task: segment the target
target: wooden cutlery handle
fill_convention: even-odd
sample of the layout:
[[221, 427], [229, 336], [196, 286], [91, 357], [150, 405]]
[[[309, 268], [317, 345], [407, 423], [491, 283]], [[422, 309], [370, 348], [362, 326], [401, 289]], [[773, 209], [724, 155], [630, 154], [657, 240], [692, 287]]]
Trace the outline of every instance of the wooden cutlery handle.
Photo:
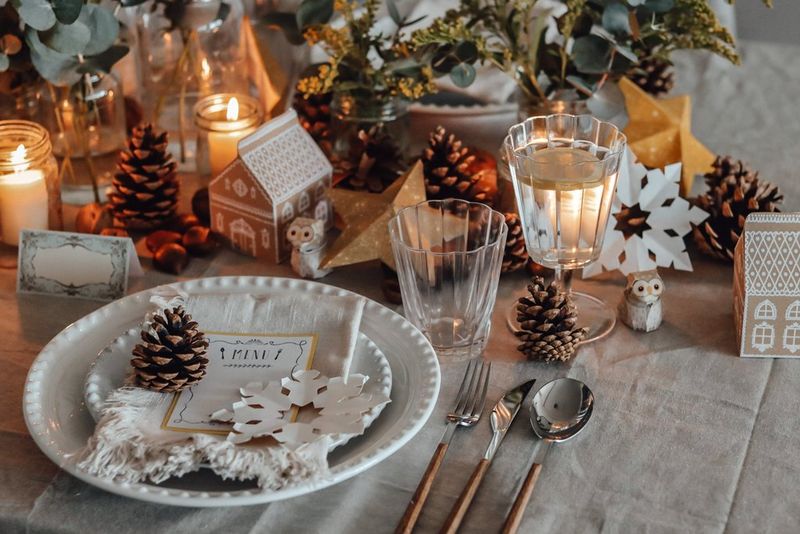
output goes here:
[[486, 459], [481, 459], [471, 476], [440, 532], [440, 534], [455, 534], [459, 527], [467, 511], [490, 464], [490, 461]]
[[428, 497], [434, 480], [442, 463], [448, 448], [448, 443], [440, 442], [437, 447], [416, 490], [409, 503], [404, 514], [395, 530], [395, 534], [410, 534], [413, 530]]
[[539, 476], [543, 465], [535, 462], [531, 467], [511, 509], [507, 517], [502, 530], [502, 534], [512, 534], [516, 533]]

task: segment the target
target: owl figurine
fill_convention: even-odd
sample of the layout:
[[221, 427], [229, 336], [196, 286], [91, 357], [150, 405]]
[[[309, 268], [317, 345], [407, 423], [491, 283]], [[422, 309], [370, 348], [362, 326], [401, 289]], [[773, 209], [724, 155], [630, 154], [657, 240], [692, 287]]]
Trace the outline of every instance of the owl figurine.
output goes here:
[[664, 288], [664, 283], [656, 269], [632, 273], [627, 276], [627, 283], [622, 300], [619, 305], [618, 313], [622, 321], [634, 330], [649, 332], [656, 330], [662, 323], [662, 305], [661, 298]]
[[326, 244], [325, 221], [317, 219], [298, 217], [289, 226], [286, 233], [287, 239], [293, 248], [291, 255], [291, 267], [300, 277], [315, 279], [323, 277], [330, 273], [332, 269], [323, 269], [319, 267], [325, 252]]

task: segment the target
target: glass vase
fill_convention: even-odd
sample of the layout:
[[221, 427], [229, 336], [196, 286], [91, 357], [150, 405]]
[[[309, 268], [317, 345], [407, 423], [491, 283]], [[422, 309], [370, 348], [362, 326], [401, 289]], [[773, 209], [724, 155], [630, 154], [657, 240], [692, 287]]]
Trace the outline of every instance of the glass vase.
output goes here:
[[119, 151], [125, 147], [126, 138], [125, 107], [123, 93], [116, 77], [111, 74], [94, 74], [69, 87], [58, 87], [45, 83], [41, 91], [42, 108], [42, 122], [49, 131], [55, 156], [63, 162], [63, 202], [70, 204], [81, 204], [104, 201], [104, 189], [110, 184], [116, 169], [116, 162]]
[[409, 142], [409, 118], [408, 101], [395, 97], [388, 99], [358, 99], [350, 95], [334, 94], [331, 104], [332, 159], [339, 172], [346, 177], [346, 185], [356, 189], [368, 189], [374, 192], [380, 192], [398, 177], [406, 160]]
[[4, 88], [0, 86], [0, 118], [7, 119], [17, 119], [35, 121], [39, 121], [40, 97], [36, 80], [30, 81], [22, 81], [22, 76], [14, 76], [12, 83], [19, 82], [13, 87], [9, 86], [5, 92]]
[[220, 19], [221, 0], [189, 0], [183, 4], [183, 12], [180, 16], [165, 12], [165, 2], [153, 4], [152, 0], [140, 6], [137, 23], [145, 118], [156, 123], [159, 128], [168, 132], [171, 152], [176, 156], [183, 170], [194, 170], [194, 159], [196, 152], [196, 130], [193, 115], [194, 106], [200, 98], [217, 93], [249, 93], [245, 50], [240, 36], [242, 29], [244, 9], [240, 0], [224, 0], [230, 11]]
[[19, 240], [19, 232], [23, 229], [43, 229], [62, 230], [63, 226], [60, 179], [57, 164], [47, 130], [37, 123], [21, 120], [2, 120], [0, 124], [0, 234], [4, 243], [16, 246]]

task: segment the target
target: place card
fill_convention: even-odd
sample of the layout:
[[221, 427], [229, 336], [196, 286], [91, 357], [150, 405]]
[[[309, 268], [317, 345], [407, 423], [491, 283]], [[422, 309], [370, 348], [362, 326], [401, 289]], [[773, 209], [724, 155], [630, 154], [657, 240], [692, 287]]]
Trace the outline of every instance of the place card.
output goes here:
[[166, 410], [161, 427], [165, 430], [226, 435], [230, 432], [231, 424], [211, 420], [211, 415], [221, 407], [230, 406], [240, 399], [239, 388], [251, 382], [269, 383], [292, 375], [297, 371], [311, 369], [318, 337], [314, 334], [241, 334], [217, 332], [206, 332], [209, 345], [207, 353], [208, 363], [206, 376], [196, 385], [176, 393]]
[[19, 243], [17, 289], [18, 293], [46, 294], [59, 296], [111, 301], [126, 294], [129, 277], [141, 276], [143, 272], [132, 239], [125, 238], [65, 232], [33, 230], [21, 230]]

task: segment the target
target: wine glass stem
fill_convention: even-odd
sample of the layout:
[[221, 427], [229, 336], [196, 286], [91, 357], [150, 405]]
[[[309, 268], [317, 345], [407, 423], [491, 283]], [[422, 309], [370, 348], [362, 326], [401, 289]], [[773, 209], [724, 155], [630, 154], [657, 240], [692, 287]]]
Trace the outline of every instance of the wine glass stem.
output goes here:
[[559, 287], [568, 295], [571, 295], [572, 291], [572, 281], [574, 270], [572, 269], [566, 269], [561, 266], [557, 266], [555, 269], [555, 278]]

